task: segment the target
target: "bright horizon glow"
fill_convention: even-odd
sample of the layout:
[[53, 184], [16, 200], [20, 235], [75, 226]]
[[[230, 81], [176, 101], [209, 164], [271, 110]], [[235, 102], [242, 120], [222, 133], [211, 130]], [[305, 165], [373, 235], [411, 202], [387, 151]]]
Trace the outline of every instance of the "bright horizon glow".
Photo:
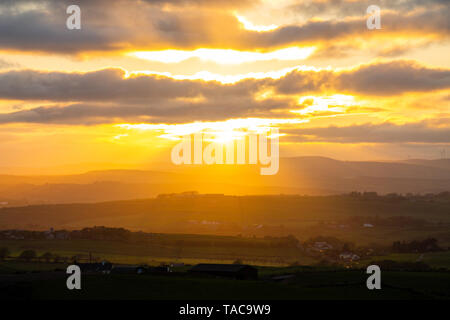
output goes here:
[[322, 70], [331, 70], [331, 68], [323, 69], [325, 68], [317, 68], [309, 66], [296, 66], [274, 71], [262, 72], [254, 72], [243, 74], [228, 75], [224, 75], [207, 71], [200, 71], [192, 75], [173, 74], [169, 72], [145, 71], [147, 70], [134, 71], [130, 71], [124, 70], [126, 73], [125, 78], [136, 75], [144, 74], [145, 75], [158, 75], [167, 77], [178, 80], [195, 80], [212, 81], [216, 81], [220, 82], [224, 84], [230, 84], [238, 82], [245, 79], [263, 79], [265, 78], [278, 79], [284, 76], [288, 73], [294, 71], [311, 71], [318, 72]]
[[346, 108], [355, 104], [354, 97], [350, 95], [338, 94], [323, 97], [311, 96], [305, 96], [299, 99], [299, 104], [302, 105], [309, 100], [313, 102], [305, 108], [297, 110], [289, 110], [293, 113], [303, 115], [312, 114], [316, 112], [324, 112], [329, 111], [339, 113], [345, 112]]
[[274, 30], [280, 27], [274, 24], [273, 24], [266, 26], [258, 25], [260, 26], [255, 25], [244, 17], [236, 14], [237, 15], [235, 15], [238, 20], [246, 30], [261, 32], [265, 32]]
[[[6, 18], [12, 15], [11, 25], [28, 17], [36, 17], [19, 32], [7, 35], [0, 51], [0, 173], [13, 172], [20, 174], [20, 167], [53, 168], [57, 173], [65, 171], [58, 164], [80, 164], [77, 168], [94, 168], [90, 163], [134, 164], [166, 159], [170, 149], [187, 132], [215, 133], [214, 141], [242, 141], [248, 138], [248, 132], [265, 127], [277, 128], [287, 136], [280, 137], [280, 155], [285, 156], [317, 155], [346, 160], [429, 158], [439, 157], [444, 150], [450, 155], [450, 143], [446, 137], [450, 129], [450, 58], [450, 35], [442, 15], [447, 7], [440, 1], [401, 0], [402, 5], [383, 0], [381, 30], [367, 30], [367, 15], [359, 0], [330, 0], [186, 1], [114, 1], [114, 5], [106, 6], [100, 1], [90, 1], [89, 8], [81, 5], [81, 30], [67, 31], [66, 20], [71, 16], [51, 1], [0, 1], [0, 12]], [[274, 123], [272, 119], [310, 120], [302, 124]], [[432, 25], [425, 27], [420, 23], [427, 17], [434, 20]], [[139, 123], [149, 130], [138, 130]], [[37, 169], [22, 171], [40, 173]], [[266, 118], [272, 125], [261, 123]]]
[[281, 119], [245, 118], [240, 119], [231, 119], [223, 121], [211, 122], [196, 122], [180, 124], [118, 124], [114, 126], [129, 130], [152, 131], [160, 132], [163, 134], [157, 137], [172, 140], [181, 140], [183, 136], [199, 133], [203, 133], [209, 136], [204, 140], [215, 142], [221, 142], [223, 143], [235, 140], [241, 139], [247, 135], [252, 133], [257, 134], [268, 133], [273, 128], [278, 125], [282, 125], [297, 124], [309, 122], [309, 120], [291, 119]]
[[204, 61], [211, 61], [220, 64], [239, 64], [251, 62], [277, 60], [284, 61], [303, 60], [309, 57], [314, 52], [315, 48], [313, 47], [306, 47], [302, 48], [296, 47], [291, 47], [269, 52], [261, 52], [241, 51], [230, 49], [210, 49], [202, 48], [190, 51], [184, 50], [177, 50], [173, 49], [158, 51], [139, 51], [130, 53], [128, 54], [141, 59], [166, 63], [178, 63], [193, 58], [197, 58]]

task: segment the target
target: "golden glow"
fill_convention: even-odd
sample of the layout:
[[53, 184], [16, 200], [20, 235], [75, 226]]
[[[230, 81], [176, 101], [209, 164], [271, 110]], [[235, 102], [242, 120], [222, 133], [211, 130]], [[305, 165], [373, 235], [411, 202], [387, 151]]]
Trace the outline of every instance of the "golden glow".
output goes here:
[[245, 79], [263, 79], [265, 78], [278, 79], [284, 76], [288, 73], [294, 71], [311, 71], [318, 72], [322, 70], [332, 70], [329, 68], [325, 69], [306, 66], [296, 66], [275, 71], [263, 72], [254, 72], [243, 74], [225, 75], [211, 72], [207, 71], [201, 71], [196, 73], [192, 75], [184, 75], [174, 74], [167, 72], [145, 71], [145, 70], [129, 72], [125, 70], [125, 78], [142, 75], [158, 75], [172, 78], [178, 80], [195, 80], [212, 81], [216, 81], [220, 82], [224, 84], [230, 84], [238, 82]]
[[237, 64], [260, 61], [281, 60], [279, 61], [302, 60], [307, 58], [313, 53], [315, 49], [314, 47], [306, 47], [302, 48], [298, 47], [290, 47], [270, 52], [263, 52], [239, 51], [231, 49], [208, 49], [204, 48], [198, 49], [192, 51], [180, 50], [145, 51], [141, 51], [130, 53], [130, 54], [141, 59], [166, 63], [178, 63], [193, 58], [197, 58], [204, 61], [210, 61], [219, 64]]
[[114, 136], [113, 139], [118, 140], [122, 139], [121, 138], [129, 136], [128, 134], [121, 134]]
[[231, 119], [223, 121], [211, 122], [196, 122], [180, 124], [119, 124], [115, 126], [129, 130], [155, 131], [163, 133], [158, 137], [171, 140], [180, 140], [184, 136], [196, 133], [203, 133], [209, 135], [206, 140], [216, 142], [227, 142], [240, 139], [245, 136], [251, 133], [259, 134], [269, 132], [273, 128], [280, 125], [293, 125], [308, 122], [308, 120], [290, 119], [278, 119], [256, 118], [244, 118], [240, 119]]
[[299, 99], [299, 104], [303, 106], [306, 105], [306, 107], [302, 109], [296, 110], [291, 110], [291, 112], [302, 115], [313, 114], [319, 112], [330, 112], [341, 113], [345, 112], [346, 108], [355, 104], [353, 96], [341, 94], [336, 94], [329, 96], [323, 97], [309, 96], [305, 96]]
[[266, 26], [257, 26], [253, 24], [253, 23], [249, 21], [244, 17], [239, 15], [235, 15], [238, 20], [242, 25], [244, 29], [252, 31], [263, 32], [271, 31], [276, 29], [280, 26], [273, 24]]
[[[417, 6], [417, 11], [382, 11], [385, 15], [397, 14], [400, 21], [382, 20], [383, 30], [366, 31], [364, 12], [355, 15], [336, 9], [321, 11], [326, 0], [307, 0], [310, 12], [292, 6], [302, 1], [282, 0], [262, 0], [251, 6], [232, 1], [201, 6], [195, 1], [184, 1], [182, 5], [156, 4], [149, 6], [143, 1], [120, 1], [110, 8], [104, 7], [105, 21], [98, 21], [98, 45], [82, 42], [69, 52], [63, 41], [52, 43], [50, 33], [30, 42], [25, 36], [0, 48], [0, 72], [4, 89], [0, 106], [0, 167], [41, 167], [78, 163], [83, 170], [106, 168], [101, 166], [92, 167], [86, 163], [116, 163], [119, 169], [123, 163], [146, 163], [157, 158], [167, 161], [170, 147], [184, 135], [198, 132], [214, 134], [210, 140], [224, 142], [240, 139], [253, 132], [263, 132], [275, 127], [292, 136], [281, 139], [281, 156], [320, 155], [341, 158], [399, 158], [411, 153], [412, 157], [433, 157], [432, 148], [450, 148], [445, 139], [434, 139], [436, 132], [422, 138], [408, 127], [401, 139], [396, 139], [396, 131], [386, 135], [386, 143], [380, 143], [378, 149], [348, 142], [327, 142], [327, 135], [317, 137], [317, 141], [293, 138], [307, 128], [374, 126], [387, 122], [400, 126], [418, 121], [417, 127], [444, 128], [449, 126], [449, 91], [444, 79], [420, 68], [450, 68], [448, 32], [438, 22], [426, 29], [416, 22], [416, 13], [427, 12], [427, 6]], [[386, 66], [378, 70], [376, 64], [395, 60], [416, 61], [417, 69], [413, 71], [412, 92], [404, 91], [411, 86], [400, 71], [398, 75], [398, 86], [384, 92], [374, 87], [379, 83], [371, 84], [358, 69], [365, 65], [369, 75], [379, 72], [381, 79], [397, 76], [398, 69]], [[176, 94], [155, 95], [157, 99], [145, 99], [134, 95], [135, 83], [138, 92], [147, 90], [145, 86], [154, 82], [161, 86], [161, 92], [166, 90], [164, 76], [171, 80], [214, 81], [218, 83], [176, 83], [182, 90]], [[53, 14], [52, 6], [43, 1], [15, 1], [14, 11], [9, 12], [10, 0], [6, 6], [0, 5], [3, 14], [41, 13], [43, 18]], [[53, 78], [41, 85], [40, 78], [61, 77], [61, 81], [78, 78], [65, 73], [75, 73], [93, 83], [93, 87], [75, 83], [60, 86], [62, 91], [52, 86]], [[243, 113], [227, 114], [227, 110], [218, 109], [225, 98]], [[111, 73], [111, 82], [99, 83], [112, 94], [98, 92], [94, 82]], [[357, 86], [339, 80], [342, 73], [357, 74]], [[117, 23], [123, 33], [113, 34], [106, 19]], [[156, 81], [133, 81], [140, 75], [154, 76]], [[127, 105], [141, 107], [145, 112], [127, 111]], [[280, 34], [281, 29], [303, 33], [290, 35]], [[104, 107], [119, 107], [125, 111], [110, 112]], [[347, 7], [354, 2], [356, 7], [359, 0], [345, 0]], [[7, 73], [13, 70], [24, 72], [10, 77]], [[332, 38], [327, 37], [327, 29], [336, 31]], [[185, 110], [193, 110], [187, 121], [184, 115]], [[237, 83], [247, 79], [265, 79], [246, 83]], [[48, 32], [54, 27], [66, 28], [50, 22]], [[145, 124], [154, 116], [159, 123]], [[120, 68], [123, 72], [109, 72], [109, 68]], [[247, 119], [226, 119], [230, 117], [255, 117]], [[35, 79], [32, 70], [43, 73]], [[429, 91], [428, 85], [441, 89]], [[285, 81], [271, 81], [286, 76]], [[177, 115], [178, 107], [185, 109]], [[100, 76], [95, 72], [105, 70]]]

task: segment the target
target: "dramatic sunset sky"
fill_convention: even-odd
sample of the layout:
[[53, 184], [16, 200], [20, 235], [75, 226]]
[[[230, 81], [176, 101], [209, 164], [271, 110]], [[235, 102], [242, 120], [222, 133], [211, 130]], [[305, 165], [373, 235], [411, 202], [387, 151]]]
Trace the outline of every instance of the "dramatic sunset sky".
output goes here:
[[[215, 131], [219, 137], [231, 137], [233, 130], [278, 127], [283, 135], [280, 139], [280, 156], [320, 155], [344, 160], [387, 160], [413, 158], [439, 158], [443, 149], [450, 155], [450, 6], [448, 0], [138, 0], [44, 0], [40, 1], [2, 0], [0, 4], [0, 168], [25, 167], [36, 168], [88, 163], [114, 163], [129, 166], [170, 160], [170, 149], [178, 136], [203, 129]], [[66, 7], [75, 3], [81, 7], [81, 30], [68, 30]], [[366, 26], [368, 5], [378, 5], [381, 9], [381, 30], [368, 30]]]

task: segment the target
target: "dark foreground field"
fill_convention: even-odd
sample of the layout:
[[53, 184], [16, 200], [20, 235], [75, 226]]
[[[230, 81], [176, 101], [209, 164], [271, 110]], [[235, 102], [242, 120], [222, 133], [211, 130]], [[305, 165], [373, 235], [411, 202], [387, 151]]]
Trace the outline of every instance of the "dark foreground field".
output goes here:
[[[307, 300], [324, 299], [335, 300], [358, 299], [366, 300], [379, 299], [397, 300], [410, 299], [450, 299], [450, 273], [433, 271], [429, 272], [403, 272], [386, 271], [382, 272], [382, 290], [368, 290], [366, 286], [367, 275], [364, 270], [335, 270], [310, 267], [306, 268], [297, 268], [260, 268], [260, 279], [253, 281], [206, 277], [195, 277], [187, 273], [181, 273], [162, 275], [110, 275], [92, 274], [82, 276], [82, 289], [69, 291], [66, 287], [66, 274], [62, 271], [0, 275], [0, 298], [5, 299], [138, 299], [161, 300]], [[294, 276], [284, 282], [276, 282], [270, 279], [275, 274], [286, 274], [286, 272]]]

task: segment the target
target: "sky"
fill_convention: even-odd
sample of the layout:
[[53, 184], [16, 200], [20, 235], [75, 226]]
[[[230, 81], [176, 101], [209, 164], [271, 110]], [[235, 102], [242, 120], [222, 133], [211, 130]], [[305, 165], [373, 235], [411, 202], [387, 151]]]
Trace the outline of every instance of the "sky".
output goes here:
[[[247, 132], [264, 128], [280, 128], [280, 156], [318, 155], [343, 160], [392, 160], [412, 158], [436, 159], [450, 153], [450, 5], [447, 0], [202, 0], [41, 0], [2, 0], [0, 4], [0, 168], [36, 168], [93, 163], [129, 166], [170, 160], [170, 150], [179, 136], [199, 130], [208, 130], [220, 137], [234, 137], [233, 132]], [[77, 4], [81, 10], [81, 29], [69, 30], [66, 26], [67, 6]], [[381, 7], [381, 29], [368, 30], [366, 23], [370, 4]]]

